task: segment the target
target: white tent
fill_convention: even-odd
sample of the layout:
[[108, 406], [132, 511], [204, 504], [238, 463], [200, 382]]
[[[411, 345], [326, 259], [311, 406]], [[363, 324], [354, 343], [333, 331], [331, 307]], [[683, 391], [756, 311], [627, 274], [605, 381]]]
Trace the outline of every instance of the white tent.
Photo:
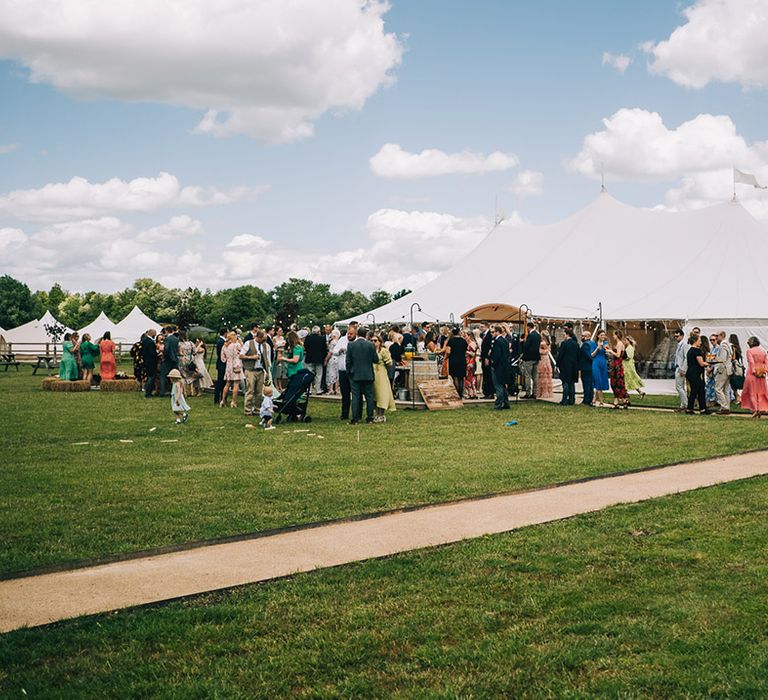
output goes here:
[[137, 305], [133, 308], [125, 318], [114, 326], [112, 333], [112, 338], [115, 342], [126, 343], [133, 343], [139, 340], [143, 333], [152, 328], [158, 329], [162, 326], [150, 318], [139, 309]]
[[95, 342], [103, 336], [106, 331], [109, 331], [114, 337], [116, 324], [108, 318], [104, 312], [102, 311], [96, 319], [79, 330], [80, 337], [87, 333], [91, 336], [92, 342]]
[[[41, 354], [47, 352], [53, 353], [54, 347], [53, 341], [45, 328], [46, 325], [51, 326], [57, 324], [63, 327], [48, 310], [41, 319], [31, 321], [16, 328], [4, 332], [3, 336], [6, 342], [13, 344], [14, 352], [21, 355], [27, 355]], [[64, 325], [64, 330], [58, 341], [62, 341], [63, 333], [74, 331]], [[58, 347], [56, 352], [60, 354]]]
[[[583, 210], [557, 223], [546, 225], [499, 225], [458, 264], [418, 290], [372, 311], [377, 323], [409, 321], [411, 304], [418, 303], [423, 313], [414, 312], [414, 320], [460, 320], [461, 314], [474, 307], [489, 303], [528, 304], [534, 316], [576, 319], [594, 317], [601, 302], [605, 319], [644, 320], [681, 320], [693, 325], [736, 332], [743, 341], [751, 333], [768, 342], [768, 285], [763, 278], [768, 252], [768, 227], [754, 219], [738, 202], [729, 202], [685, 213], [643, 209], [625, 205], [604, 192]], [[366, 313], [352, 318], [365, 323]]]

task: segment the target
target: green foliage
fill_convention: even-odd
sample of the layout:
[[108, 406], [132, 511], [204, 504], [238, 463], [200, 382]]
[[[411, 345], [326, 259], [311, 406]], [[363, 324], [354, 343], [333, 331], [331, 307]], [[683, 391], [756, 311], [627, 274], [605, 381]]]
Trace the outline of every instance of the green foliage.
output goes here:
[[189, 287], [185, 290], [170, 289], [150, 278], [137, 279], [131, 287], [109, 294], [92, 291], [82, 293], [65, 291], [57, 282], [50, 290], [31, 293], [26, 285], [7, 275], [0, 279], [0, 326], [11, 328], [34, 318], [40, 318], [47, 310], [71, 328], [81, 328], [91, 322], [102, 312], [115, 322], [122, 320], [136, 304], [148, 315], [161, 323], [172, 322], [184, 327], [199, 323], [217, 329], [223, 325], [245, 327], [254, 320], [264, 324], [277, 322], [286, 327], [294, 323], [304, 326], [334, 322], [377, 308], [409, 290], [402, 290], [393, 296], [384, 290], [376, 290], [369, 296], [357, 291], [332, 292], [330, 285], [293, 277], [268, 292], [254, 285], [244, 285], [215, 292]]
[[3, 275], [0, 279], [0, 326], [7, 329], [13, 328], [36, 318], [36, 305], [28, 286], [8, 275]]
[[393, 300], [396, 300], [401, 298], [411, 293], [412, 290], [408, 289], [402, 289], [394, 294], [393, 296]]

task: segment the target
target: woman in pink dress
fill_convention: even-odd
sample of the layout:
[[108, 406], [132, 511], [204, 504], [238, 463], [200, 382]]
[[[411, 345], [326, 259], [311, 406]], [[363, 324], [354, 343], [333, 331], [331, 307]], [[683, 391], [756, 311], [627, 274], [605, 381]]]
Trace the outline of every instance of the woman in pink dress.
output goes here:
[[115, 344], [111, 339], [111, 335], [110, 331], [106, 331], [102, 339], [99, 344], [100, 358], [100, 374], [101, 380], [111, 380], [115, 379], [116, 373], [116, 362], [114, 354]]
[[230, 407], [236, 409], [238, 392], [240, 381], [245, 377], [240, 352], [242, 348], [242, 344], [238, 339], [236, 333], [230, 332], [226, 335], [226, 340], [221, 352], [221, 361], [226, 364], [224, 379], [225, 385], [219, 406], [224, 408], [229, 390], [232, 389], [232, 395]]
[[741, 402], [742, 407], [751, 410], [753, 418], [759, 418], [762, 412], [768, 412], [768, 386], [766, 378], [768, 374], [768, 354], [760, 345], [759, 340], [753, 336], [748, 339], [747, 343], [749, 347], [746, 354], [747, 364]]
[[543, 338], [540, 345], [540, 359], [537, 365], [537, 376], [536, 399], [551, 399], [554, 397], [553, 386], [553, 371], [552, 362], [550, 358], [550, 345], [547, 339]]

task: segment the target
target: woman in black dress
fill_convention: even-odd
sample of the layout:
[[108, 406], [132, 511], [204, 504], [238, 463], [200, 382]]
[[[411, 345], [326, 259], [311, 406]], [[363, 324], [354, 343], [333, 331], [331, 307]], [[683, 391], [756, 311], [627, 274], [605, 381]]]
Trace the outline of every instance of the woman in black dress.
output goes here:
[[460, 398], [463, 398], [464, 383], [466, 378], [467, 366], [466, 354], [468, 345], [465, 339], [461, 337], [461, 329], [457, 326], [452, 329], [451, 334], [444, 347], [444, 352], [448, 361], [448, 373], [457, 391]]
[[686, 378], [690, 385], [690, 391], [688, 399], [688, 407], [686, 413], [690, 414], [694, 414], [694, 403], [698, 399], [700, 414], [708, 414], [712, 412], [707, 408], [705, 391], [704, 372], [708, 365], [704, 358], [704, 354], [702, 348], [702, 340], [701, 336], [691, 336], [688, 341], [691, 346], [687, 353], [687, 365]]

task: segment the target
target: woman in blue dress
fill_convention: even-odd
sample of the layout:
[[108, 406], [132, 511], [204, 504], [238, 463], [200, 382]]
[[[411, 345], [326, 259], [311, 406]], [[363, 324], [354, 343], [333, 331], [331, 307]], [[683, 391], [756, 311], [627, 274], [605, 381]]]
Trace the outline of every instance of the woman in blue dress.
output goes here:
[[600, 329], [597, 333], [596, 346], [591, 354], [593, 359], [592, 366], [592, 374], [594, 387], [596, 398], [594, 405], [600, 407], [604, 407], [603, 396], [603, 392], [609, 390], [608, 364], [606, 350], [608, 343], [605, 330]]

